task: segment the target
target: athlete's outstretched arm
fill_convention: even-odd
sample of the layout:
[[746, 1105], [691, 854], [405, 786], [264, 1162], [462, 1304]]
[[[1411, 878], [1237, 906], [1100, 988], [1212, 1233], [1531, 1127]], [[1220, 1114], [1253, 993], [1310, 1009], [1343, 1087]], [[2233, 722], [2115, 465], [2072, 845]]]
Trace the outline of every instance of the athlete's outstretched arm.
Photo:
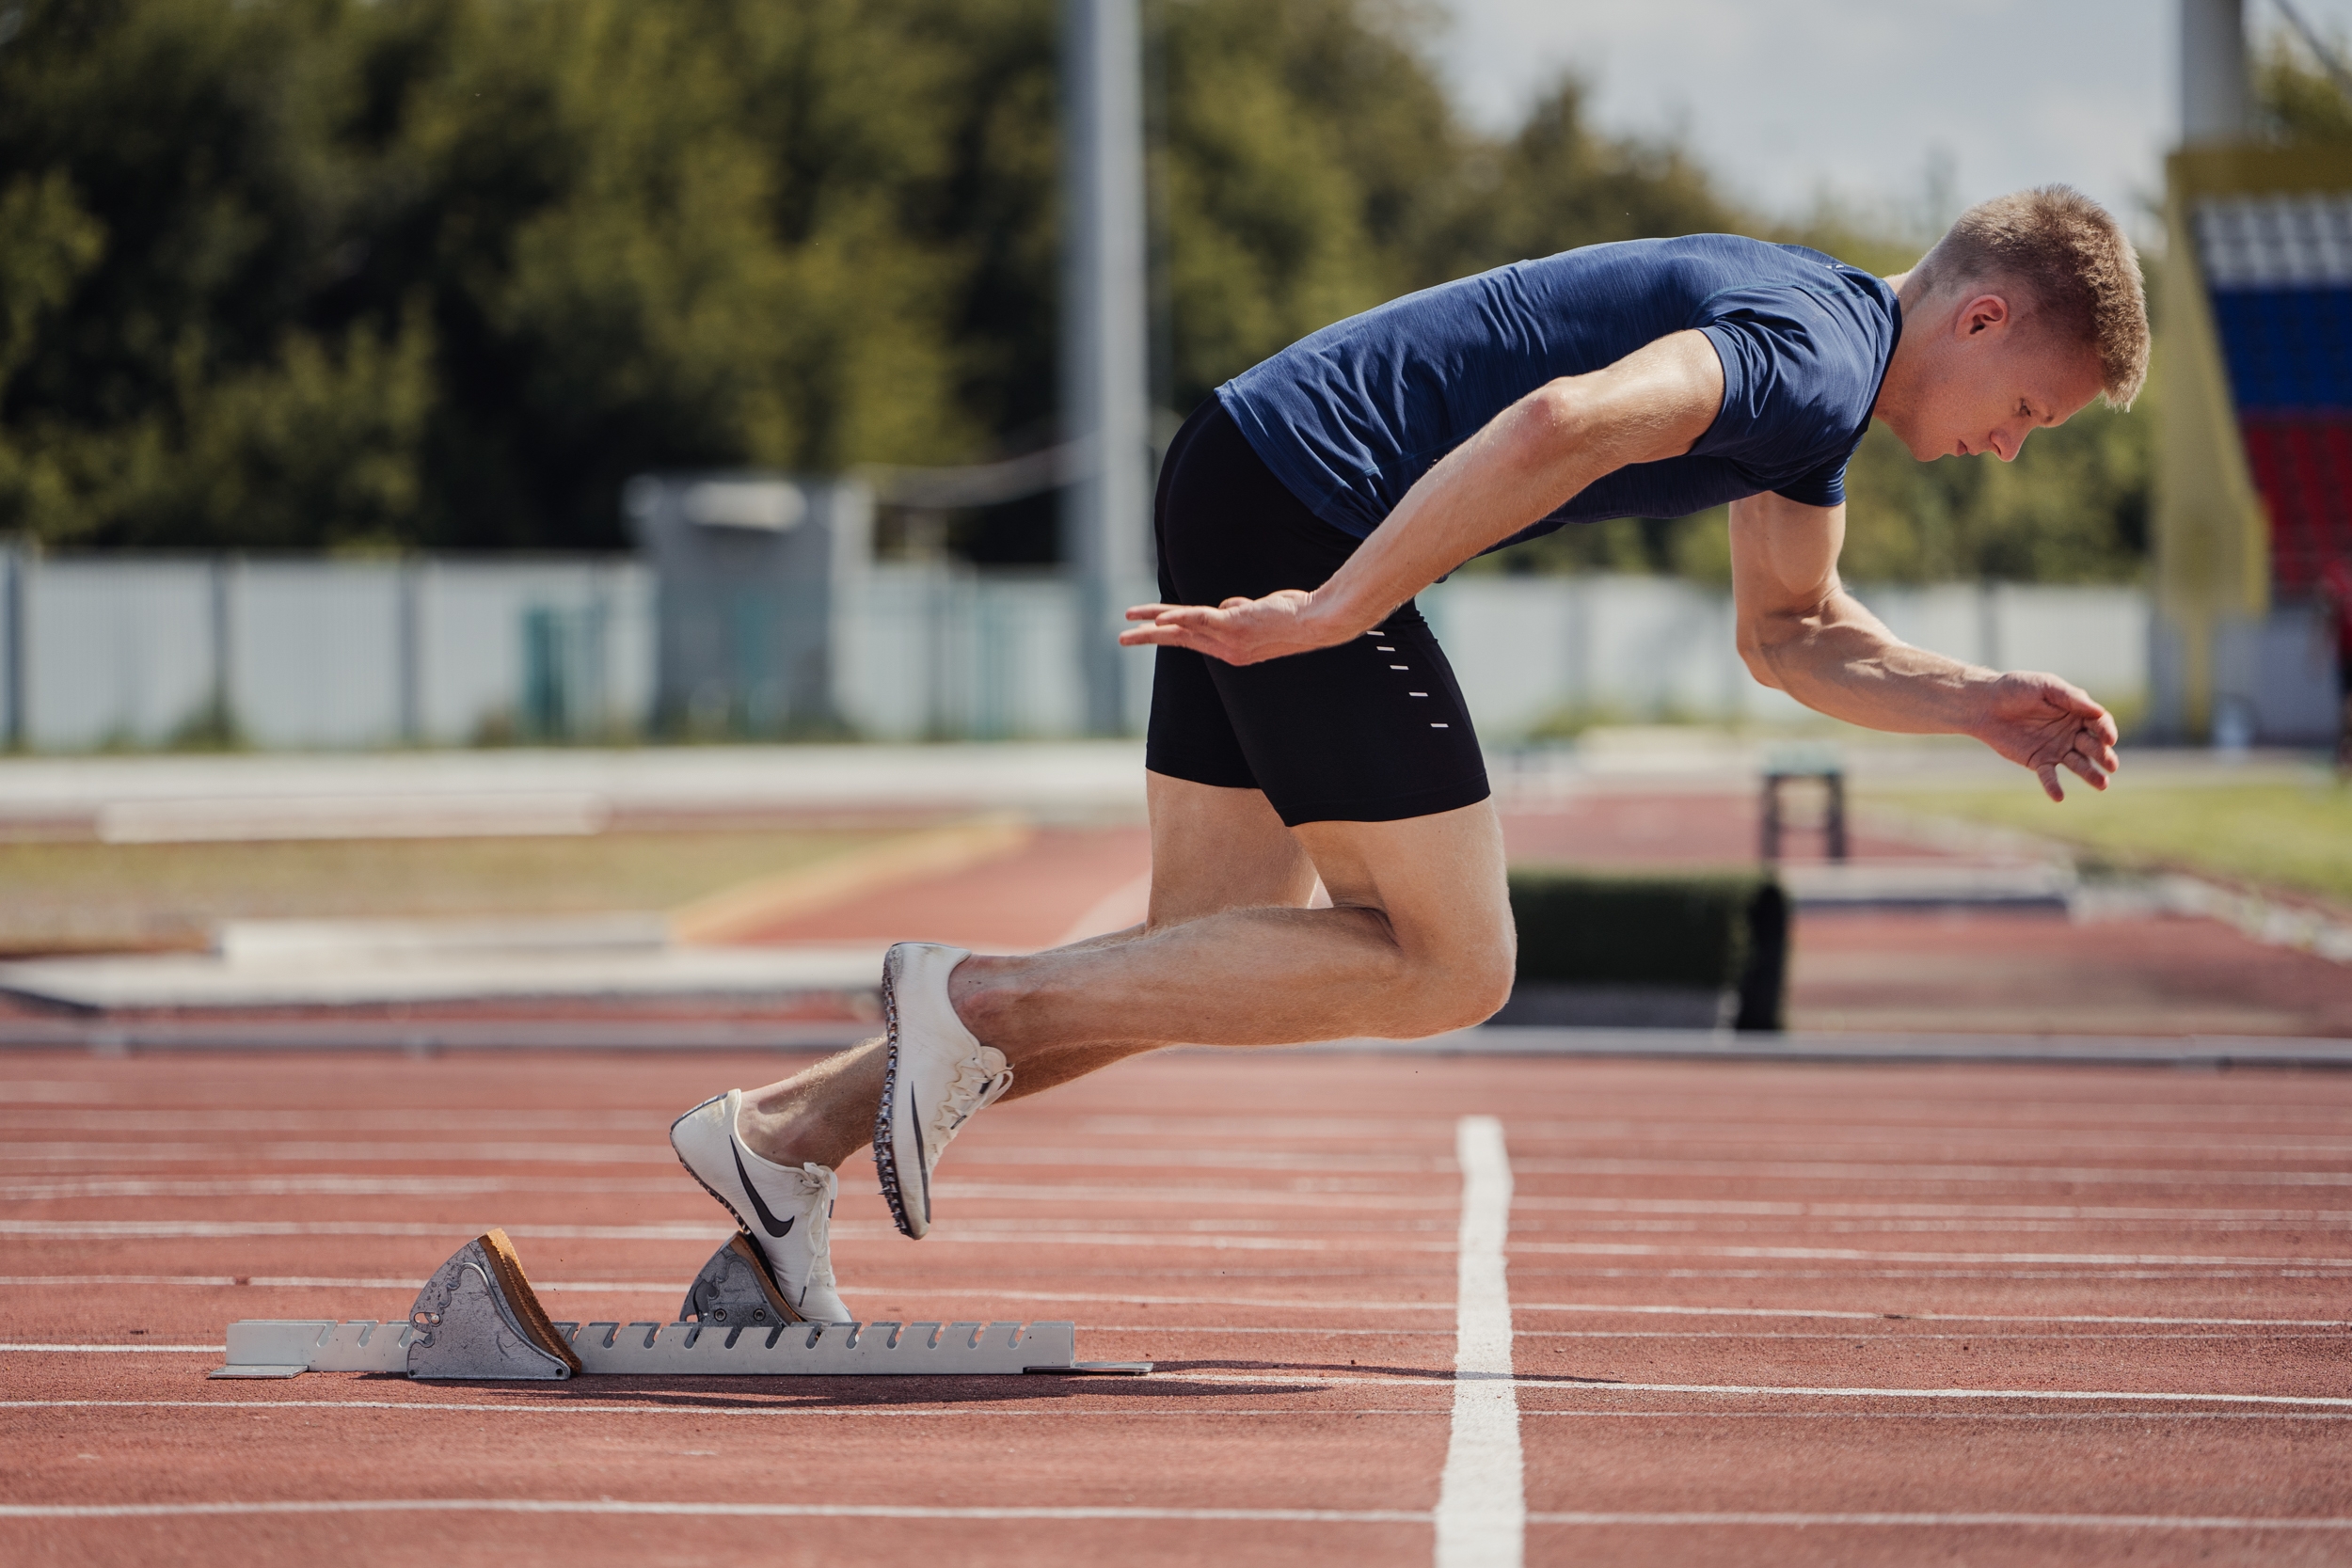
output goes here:
[[1621, 467], [1682, 455], [1709, 428], [1721, 408], [1724, 378], [1716, 351], [1701, 332], [1670, 334], [1601, 371], [1550, 382], [1512, 404], [1425, 474], [1333, 577], [1321, 586], [1304, 584], [1255, 600], [1233, 598], [1217, 607], [1149, 605], [1130, 609], [1122, 643], [1186, 646], [1232, 664], [1248, 664], [1340, 643], [1376, 626], [1389, 612], [1466, 561], [1546, 516], [1598, 479]]
[[2117, 767], [2115, 721], [2088, 693], [2052, 674], [1996, 672], [1904, 644], [1843, 588], [1836, 567], [1845, 528], [1844, 509], [1807, 506], [1767, 493], [1732, 503], [1730, 537], [1740, 653], [1756, 678], [1826, 714], [1886, 732], [1969, 734], [2037, 774], [2052, 800], [2063, 800], [2058, 769], [2063, 766], [2101, 790]]

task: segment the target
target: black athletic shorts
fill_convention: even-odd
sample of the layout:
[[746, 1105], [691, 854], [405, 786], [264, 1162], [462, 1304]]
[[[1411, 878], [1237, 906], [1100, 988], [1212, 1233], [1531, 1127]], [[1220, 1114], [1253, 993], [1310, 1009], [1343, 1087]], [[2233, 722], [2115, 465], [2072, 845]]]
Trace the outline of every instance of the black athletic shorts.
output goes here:
[[[1459, 809], [1488, 798], [1489, 787], [1480, 750], [1453, 673], [1420, 611], [1408, 601], [1369, 634], [1339, 646], [1238, 668], [1184, 648], [1157, 649], [1146, 764], [1152, 771], [1209, 785], [1262, 789], [1285, 823], [1397, 820]], [[1189, 418], [1166, 454], [1154, 504], [1160, 594], [1170, 604], [1216, 605], [1227, 598], [1322, 586], [1359, 542], [1314, 515], [1265, 467], [1231, 415], [1213, 397]]]

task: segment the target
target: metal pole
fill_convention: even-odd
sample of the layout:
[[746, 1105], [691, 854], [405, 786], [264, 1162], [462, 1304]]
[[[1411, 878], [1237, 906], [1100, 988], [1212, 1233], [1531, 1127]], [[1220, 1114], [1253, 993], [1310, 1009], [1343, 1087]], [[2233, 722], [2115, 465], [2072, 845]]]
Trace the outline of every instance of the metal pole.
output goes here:
[[25, 703], [28, 685], [24, 664], [29, 641], [24, 624], [28, 597], [25, 578], [32, 545], [0, 547], [0, 707], [5, 707], [5, 721], [0, 722], [0, 748], [16, 751], [26, 744]]
[[2188, 147], [2241, 141], [2249, 135], [2251, 122], [2242, 0], [2181, 0], [2180, 17], [2182, 145]]
[[1078, 653], [1085, 682], [1087, 728], [1094, 734], [1125, 732], [1124, 655], [1115, 641], [1121, 612], [1133, 595], [1149, 594], [1149, 488], [1148, 314], [1140, 33], [1136, 0], [1063, 0], [1063, 206], [1062, 391], [1066, 439], [1087, 442], [1081, 475], [1064, 493], [1063, 548], [1079, 588]]

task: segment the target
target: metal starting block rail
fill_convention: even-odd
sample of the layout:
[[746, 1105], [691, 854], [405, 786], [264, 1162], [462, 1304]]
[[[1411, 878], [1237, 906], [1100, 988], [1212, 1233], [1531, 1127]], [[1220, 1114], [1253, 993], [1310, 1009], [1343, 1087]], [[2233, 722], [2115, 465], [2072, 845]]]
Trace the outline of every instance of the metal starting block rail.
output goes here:
[[356, 1371], [456, 1380], [564, 1380], [576, 1375], [813, 1376], [1148, 1373], [1152, 1363], [1079, 1363], [1073, 1323], [820, 1323], [802, 1320], [787, 1304], [755, 1248], [739, 1234], [711, 1257], [689, 1290], [680, 1322], [560, 1323], [548, 1318], [503, 1232], [494, 1229], [459, 1249], [424, 1285], [407, 1322], [246, 1319], [227, 1328], [228, 1363], [208, 1375], [217, 1378], [289, 1378], [306, 1371]]

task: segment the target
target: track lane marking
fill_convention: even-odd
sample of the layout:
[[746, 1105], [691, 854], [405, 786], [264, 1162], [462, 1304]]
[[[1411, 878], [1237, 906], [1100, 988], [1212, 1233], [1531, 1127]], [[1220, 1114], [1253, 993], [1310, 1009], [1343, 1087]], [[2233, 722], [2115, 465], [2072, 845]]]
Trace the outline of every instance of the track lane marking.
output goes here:
[[[1640, 1392], [1699, 1396], [1916, 1400], [2051, 1401], [2066, 1402], [2104, 1402], [2249, 1404], [2352, 1410], [2352, 1397], [2161, 1391], [1882, 1387], [1863, 1386], [1666, 1384], [1521, 1374], [1513, 1381], [1518, 1390], [1554, 1390], [1591, 1393]], [[1411, 1385], [1416, 1377], [1316, 1373], [1282, 1374], [1220, 1370], [1214, 1375], [1220, 1382], [1263, 1384], [1271, 1386], [1373, 1384]], [[1180, 1370], [1153, 1375], [1184, 1376]], [[1181, 1361], [1170, 1361], [1166, 1368], [1180, 1368]]]
[[2193, 1170], [2112, 1166], [1917, 1165], [1894, 1164], [1651, 1159], [1520, 1159], [1515, 1163], [1521, 1175], [1660, 1177], [1683, 1180], [1703, 1176], [1734, 1179], [1865, 1181], [1949, 1181], [2032, 1183], [2210, 1186], [2219, 1185], [2352, 1186], [2352, 1171]]
[[[1450, 1420], [1450, 1410], [1435, 1405], [1419, 1408], [1221, 1406], [1205, 1409], [1137, 1409], [1131, 1406], [1022, 1409], [949, 1404], [928, 1406], [847, 1406], [828, 1403], [741, 1402], [750, 1398], [711, 1393], [701, 1400], [737, 1399], [731, 1403], [690, 1402], [665, 1393], [662, 1402], [494, 1403], [359, 1400], [0, 1400], [0, 1409], [249, 1410], [305, 1409], [557, 1417], [575, 1414], [757, 1418], [1053, 1419], [1082, 1417], [1216, 1420], [1237, 1418], [1293, 1417], [1314, 1418], [1377, 1417]], [[1880, 1420], [1915, 1422], [2201, 1421], [2352, 1422], [2352, 1412], [2207, 1410], [2004, 1412], [1760, 1410], [1742, 1411], [1557, 1409], [1521, 1408], [1521, 1421], [1541, 1418], [1608, 1420]]]
[[10, 1342], [0, 1344], [0, 1353], [39, 1354], [119, 1354], [200, 1353], [226, 1354], [226, 1344], [154, 1344]]
[[[2352, 1258], [2213, 1254], [1980, 1252], [1923, 1252], [1833, 1247], [1532, 1241], [1516, 1243], [1519, 1253], [1556, 1256], [1704, 1258], [1942, 1264], [1997, 1264], [2146, 1268], [2265, 1268], [2312, 1271], [2352, 1270]], [[1459, 1241], [1397, 1239], [1393, 1233], [1364, 1233], [1360, 1239], [1188, 1231], [1057, 1232], [1006, 1220], [1003, 1227], [966, 1226], [935, 1238], [947, 1245], [1038, 1244], [1323, 1253], [1454, 1253]], [[0, 1220], [0, 1235], [40, 1240], [211, 1240], [282, 1236], [423, 1237], [478, 1234], [483, 1227], [452, 1222]], [[731, 1231], [713, 1223], [674, 1222], [635, 1226], [508, 1225], [507, 1233], [520, 1239], [585, 1239], [625, 1241], [723, 1241]], [[843, 1221], [832, 1227], [837, 1240], [880, 1240], [894, 1233], [884, 1222]]]
[[[2352, 1320], [2251, 1319], [2103, 1315], [1900, 1313], [1804, 1307], [1740, 1307], [1648, 1304], [1571, 1303], [1514, 1303], [1515, 1313], [1554, 1312], [1641, 1315], [1645, 1314], [1912, 1322], [2102, 1323], [2158, 1325], [2352, 1328]], [[1190, 1305], [1274, 1308], [1397, 1311], [1443, 1311], [1443, 1303], [1308, 1298], [1214, 1297], [1017, 1291], [977, 1288], [960, 1293], [994, 1299], [1051, 1302], [1096, 1302], [1119, 1305]]]
[[995, 1521], [1161, 1521], [1327, 1524], [1428, 1524], [1432, 1515], [1422, 1511], [1112, 1507], [950, 1507], [946, 1506], [635, 1501], [606, 1499], [389, 1498], [371, 1499], [108, 1505], [0, 1505], [0, 1518], [82, 1519], [422, 1513], [484, 1513], [527, 1514], [572, 1514]]
[[1759, 1527], [2032, 1528], [2217, 1530], [2352, 1530], [2352, 1517], [2046, 1514], [1998, 1513], [1551, 1513], [1530, 1514], [1530, 1524], [1593, 1527], [1630, 1526], [1677, 1528]]
[[[1397, 1510], [1213, 1509], [1131, 1507], [982, 1507], [497, 1498], [381, 1498], [96, 1505], [0, 1504], [0, 1518], [65, 1520], [433, 1513], [937, 1520], [1021, 1522], [1147, 1521], [1330, 1524], [1430, 1524], [1438, 1518], [1428, 1512]], [[2242, 1531], [2352, 1529], [2352, 1517], [2299, 1516], [2047, 1514], [1995, 1513], [1538, 1513], [1526, 1515], [1526, 1524], [1551, 1526], [1683, 1528], [1767, 1527], [2093, 1528], [2097, 1529]]]
[[1505, 1254], [1512, 1190], [1511, 1166], [1500, 1122], [1491, 1117], [1463, 1117], [1456, 1125], [1456, 1158], [1464, 1177], [1457, 1251], [1456, 1342], [1449, 1443], [1435, 1515], [1435, 1568], [1518, 1568], [1523, 1560], [1526, 1509]]

